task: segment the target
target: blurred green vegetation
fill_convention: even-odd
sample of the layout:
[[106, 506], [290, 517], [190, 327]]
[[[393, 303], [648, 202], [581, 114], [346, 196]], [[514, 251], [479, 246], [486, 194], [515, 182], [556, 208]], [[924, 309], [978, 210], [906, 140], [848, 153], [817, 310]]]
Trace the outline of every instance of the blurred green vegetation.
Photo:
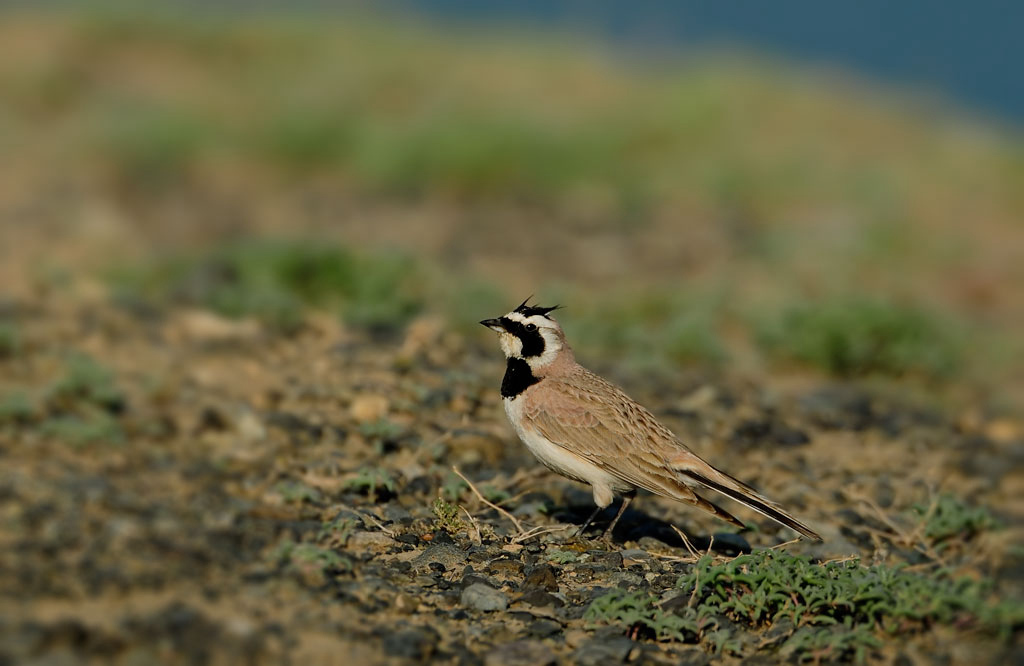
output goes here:
[[[980, 377], [994, 383], [1023, 349], [1013, 329], [1024, 324], [1024, 278], [1007, 249], [1022, 238], [1024, 151], [1019, 137], [929, 113], [865, 88], [742, 58], [690, 59], [664, 65], [616, 59], [573, 41], [445, 32], [404, 20], [352, 15], [186, 13], [163, 4], [47, 14], [12, 13], [0, 28], [0, 37], [18, 57], [0, 62], [2, 176], [17, 177], [45, 192], [70, 190], [108, 205], [157, 247], [135, 269], [110, 271], [119, 294], [206, 307], [229, 316], [255, 316], [285, 331], [300, 325], [308, 306], [336, 312], [357, 326], [395, 331], [420, 312], [441, 312], [463, 330], [523, 299], [519, 288], [570, 306], [560, 317], [581, 352], [653, 366], [694, 363], [715, 367], [753, 358], [777, 367], [794, 363], [842, 376]], [[162, 245], [176, 223], [189, 227], [181, 247]], [[421, 225], [434, 225], [446, 243], [424, 243]], [[381, 251], [374, 237], [385, 238], [400, 250]], [[0, 355], [14, 343], [0, 329]], [[591, 267], [615, 266], [591, 280]]]
[[852, 295], [815, 303], [793, 304], [760, 325], [760, 342], [768, 353], [805, 362], [834, 374], [847, 377], [876, 373], [897, 376], [914, 373], [935, 377], [949, 376], [956, 369], [962, 354], [962, 345], [954, 333], [954, 323], [942, 321], [934, 314], [915, 306], [902, 306], [882, 300]]
[[[806, 81], [742, 61], [699, 62], [669, 74], [650, 75], [589, 56], [585, 45], [475, 38], [447, 39], [414, 24], [357, 17], [195, 15], [158, 3], [147, 9], [81, 12], [43, 19], [26, 16], [21, 25], [29, 34], [47, 32], [55, 51], [21, 67], [0, 67], [0, 87], [12, 103], [3, 120], [13, 130], [46, 124], [59, 128], [69, 155], [92, 164], [106, 163], [124, 183], [142, 185], [201, 176], [219, 160], [339, 174], [348, 184], [396, 195], [449, 194], [464, 198], [556, 200], [598, 189], [616, 194], [606, 215], [614, 217], [642, 207], [700, 199], [702, 204], [763, 218], [798, 196], [811, 205], [841, 198], [852, 202], [881, 233], [880, 246], [892, 247], [886, 227], [906, 213], [920, 195], [913, 171], [928, 159], [936, 190], [984, 161], [990, 189], [1019, 209], [1024, 202], [1015, 187], [1020, 170], [1019, 146], [1000, 149], [946, 137], [933, 144], [912, 114], [892, 109], [887, 117], [869, 105], [844, 111], [845, 99], [821, 81]], [[857, 134], [894, 132], [905, 138], [905, 149], [878, 160]]]
[[[610, 291], [595, 297], [582, 289], [554, 288], [571, 306], [560, 316], [575, 347], [588, 354], [635, 363], [647, 371], [667, 364], [697, 364], [714, 369], [730, 359], [726, 331], [738, 329], [757, 343], [760, 352], [769, 362], [786, 363], [796, 361], [840, 377], [916, 375], [932, 379], [950, 377], [957, 369], [965, 350], [956, 324], [923, 308], [847, 295], [786, 305], [777, 310], [745, 312], [731, 301], [728, 287], [702, 293], [663, 288], [637, 293], [631, 290]], [[301, 325], [309, 307], [337, 312], [347, 323], [377, 331], [397, 331], [420, 311], [443, 311], [458, 329], [472, 333], [479, 318], [508, 310], [513, 304], [499, 286], [480, 280], [461, 280], [433, 271], [408, 254], [372, 252], [300, 240], [268, 239], [222, 245], [210, 252], [174, 256], [142, 266], [110, 270], [110, 280], [118, 297], [205, 307], [229, 317], [255, 317], [275, 328], [290, 331]]]
[[0, 433], [7, 429], [30, 429], [37, 427], [43, 435], [77, 446], [98, 442], [117, 444], [124, 440], [124, 431], [118, 417], [125, 410], [126, 400], [112, 371], [89, 356], [81, 353], [71, 353], [64, 358], [61, 376], [47, 385], [34, 389], [16, 389], [0, 394]]
[[350, 323], [371, 328], [393, 329], [403, 324], [424, 305], [413, 259], [397, 253], [358, 253], [336, 246], [297, 240], [261, 240], [222, 245], [209, 252], [172, 256], [148, 265], [113, 269], [110, 278], [116, 293], [122, 298], [136, 299], [140, 298], [205, 307], [229, 317], [254, 316], [275, 327], [287, 330], [300, 325], [308, 307], [337, 309]]

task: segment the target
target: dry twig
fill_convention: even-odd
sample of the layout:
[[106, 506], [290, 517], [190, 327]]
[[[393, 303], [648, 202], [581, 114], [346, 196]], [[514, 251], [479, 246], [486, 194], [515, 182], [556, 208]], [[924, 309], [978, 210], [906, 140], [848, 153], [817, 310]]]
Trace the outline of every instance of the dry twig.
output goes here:
[[699, 553], [693, 546], [686, 535], [677, 527], [673, 524], [670, 524], [671, 528], [677, 533], [682, 540], [687, 550], [696, 561], [701, 557]]
[[465, 476], [464, 476], [456, 466], [452, 466], [453, 472], [463, 480], [480, 501], [489, 507], [495, 510], [510, 520], [515, 526], [518, 532], [518, 536], [521, 536], [525, 531], [520, 521], [509, 512], [501, 507], [488, 500], [483, 496], [472, 482]]
[[482, 534], [478, 524], [476, 520], [468, 511], [465, 507], [460, 506], [459, 508], [464, 512], [469, 520], [471, 525], [476, 533], [476, 537], [473, 541], [479, 546], [482, 542]]

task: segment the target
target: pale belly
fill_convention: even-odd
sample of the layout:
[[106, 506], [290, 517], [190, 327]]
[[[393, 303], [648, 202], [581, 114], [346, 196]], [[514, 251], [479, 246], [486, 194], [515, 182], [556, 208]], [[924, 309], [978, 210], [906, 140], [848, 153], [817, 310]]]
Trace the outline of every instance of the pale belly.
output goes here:
[[595, 502], [600, 506], [607, 506], [613, 500], [615, 492], [625, 492], [633, 490], [633, 486], [549, 440], [535, 430], [526, 426], [521, 417], [523, 398], [520, 394], [517, 398], [503, 400], [506, 413], [518, 436], [539, 461], [554, 472], [577, 481], [589, 484], [593, 487]]

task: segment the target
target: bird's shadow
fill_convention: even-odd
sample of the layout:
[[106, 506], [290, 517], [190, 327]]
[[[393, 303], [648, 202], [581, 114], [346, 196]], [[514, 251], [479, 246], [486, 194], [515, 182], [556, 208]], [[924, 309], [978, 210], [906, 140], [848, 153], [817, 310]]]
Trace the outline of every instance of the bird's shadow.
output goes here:
[[[629, 506], [616, 525], [611, 537], [614, 544], [622, 544], [629, 541], [637, 542], [644, 537], [651, 537], [671, 547], [678, 548], [687, 548], [686, 544], [670, 523]], [[691, 547], [699, 551], [706, 551], [710, 548], [712, 552], [732, 556], [751, 552], [752, 548], [743, 535], [727, 532], [718, 533], [711, 535], [697, 535], [689, 533], [680, 528], [688, 540]], [[593, 506], [568, 505], [556, 508], [552, 517], [561, 522], [582, 525], [593, 511]], [[621, 505], [614, 503], [599, 514], [580, 538], [587, 539], [598, 539], [613, 518]]]

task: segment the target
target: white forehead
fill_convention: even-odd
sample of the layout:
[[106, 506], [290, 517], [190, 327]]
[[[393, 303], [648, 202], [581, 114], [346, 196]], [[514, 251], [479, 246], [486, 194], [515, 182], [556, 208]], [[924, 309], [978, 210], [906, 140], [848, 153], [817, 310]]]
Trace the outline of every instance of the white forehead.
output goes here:
[[537, 314], [529, 316], [526, 316], [521, 313], [513, 311], [505, 315], [505, 317], [511, 320], [519, 322], [524, 324], [528, 323], [532, 323], [540, 327], [550, 327], [552, 328], [557, 326], [554, 321], [542, 315]]

